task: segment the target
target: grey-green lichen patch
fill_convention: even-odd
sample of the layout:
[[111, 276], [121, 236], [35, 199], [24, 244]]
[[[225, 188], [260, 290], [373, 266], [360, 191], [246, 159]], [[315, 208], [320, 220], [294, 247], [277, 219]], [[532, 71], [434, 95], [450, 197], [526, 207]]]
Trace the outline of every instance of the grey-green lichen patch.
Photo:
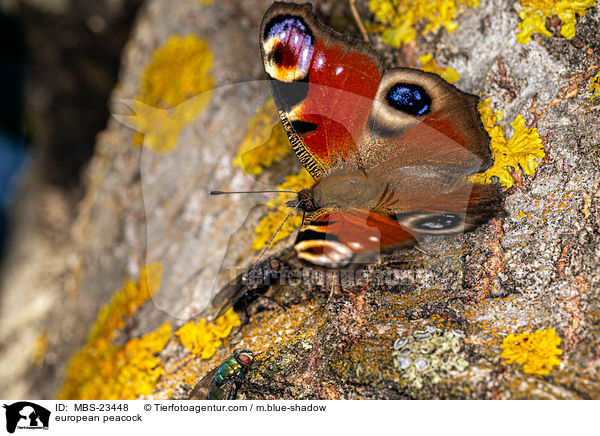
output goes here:
[[409, 386], [415, 389], [421, 389], [426, 381], [433, 385], [440, 383], [443, 379], [457, 376], [465, 371], [469, 364], [461, 352], [463, 347], [464, 332], [457, 330], [444, 330], [429, 326], [422, 330], [413, 332], [400, 337], [394, 342], [392, 355], [395, 368], [399, 371]]

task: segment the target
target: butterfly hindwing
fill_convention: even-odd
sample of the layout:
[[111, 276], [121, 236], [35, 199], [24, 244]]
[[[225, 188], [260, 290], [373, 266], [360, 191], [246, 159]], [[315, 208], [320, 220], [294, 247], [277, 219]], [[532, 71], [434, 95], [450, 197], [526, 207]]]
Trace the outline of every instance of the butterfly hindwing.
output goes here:
[[309, 217], [299, 231], [295, 247], [299, 258], [314, 264], [331, 267], [342, 267], [351, 262], [356, 254], [378, 253], [392, 247], [405, 247], [413, 245], [415, 241], [414, 233], [401, 225], [395, 220], [380, 214], [374, 214], [367, 211], [352, 210], [342, 213], [336, 212], [326, 213], [314, 218]]
[[[464, 167], [468, 171], [486, 168], [489, 164], [488, 136], [482, 126], [477, 109], [478, 97], [463, 92], [434, 74], [406, 68], [396, 68], [385, 71], [374, 101], [366, 133], [368, 139], [362, 143], [367, 147], [374, 147], [368, 141], [374, 137], [383, 139], [381, 150], [385, 159], [394, 156], [396, 160], [408, 163], [412, 161], [428, 161], [441, 166], [451, 165]], [[362, 149], [362, 153], [369, 154], [367, 149]]]
[[374, 102], [360, 152], [369, 176], [395, 193], [390, 197], [390, 202], [396, 205], [384, 213], [395, 213], [400, 223], [418, 234], [430, 234], [453, 233], [471, 229], [489, 220], [492, 216], [503, 213], [500, 192], [495, 186], [473, 184], [466, 179], [471, 174], [488, 168], [490, 164], [489, 139], [481, 123], [477, 110], [478, 98], [459, 90], [436, 75], [406, 68], [385, 70], [384, 75]]

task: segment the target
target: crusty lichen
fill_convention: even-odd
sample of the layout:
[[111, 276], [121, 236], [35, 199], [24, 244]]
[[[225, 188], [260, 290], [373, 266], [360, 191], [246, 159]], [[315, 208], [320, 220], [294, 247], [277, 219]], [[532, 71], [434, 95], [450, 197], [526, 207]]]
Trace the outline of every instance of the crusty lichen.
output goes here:
[[91, 342], [103, 339], [109, 342], [113, 340], [124, 326], [127, 319], [132, 315], [148, 300], [157, 292], [160, 287], [162, 271], [162, 265], [156, 263], [143, 268], [140, 274], [138, 282], [131, 280], [126, 281], [122, 288], [116, 291], [108, 304], [103, 307], [100, 311], [95, 322], [92, 326], [90, 332], [88, 342]]
[[526, 332], [517, 335], [513, 334], [508, 335], [503, 341], [503, 350], [501, 356], [508, 364], [517, 363], [523, 365], [523, 371], [529, 374], [548, 375], [552, 369], [560, 364], [560, 359], [558, 358], [563, 352], [557, 347], [561, 344], [561, 339], [552, 327], [542, 330], [538, 330], [532, 333]]
[[428, 53], [419, 57], [419, 61], [420, 61], [422, 65], [421, 70], [428, 72], [434, 73], [440, 76], [449, 83], [453, 83], [459, 81], [459, 75], [453, 68], [449, 67], [444, 69], [438, 66], [436, 62], [433, 58], [433, 53]]
[[168, 321], [155, 331], [131, 340], [124, 345], [116, 344], [115, 340], [122, 330], [126, 322], [160, 287], [162, 267], [159, 263], [143, 268], [138, 282], [127, 281], [122, 288], [116, 291], [111, 300], [100, 312], [89, 333], [87, 344], [72, 357], [68, 365], [65, 383], [57, 396], [58, 399], [131, 399], [151, 393], [163, 371], [160, 361], [156, 354], [162, 350], [171, 337], [171, 329]]
[[555, 16], [562, 22], [560, 34], [567, 39], [573, 38], [575, 34], [576, 15], [582, 16], [586, 14], [590, 8], [596, 6], [596, 0], [581, 0], [577, 1], [555, 0], [519, 0], [519, 16], [522, 21], [518, 24], [517, 43], [526, 44], [531, 41], [531, 36], [534, 32], [547, 37], [552, 36], [546, 25], [547, 20]]
[[43, 364], [47, 350], [49, 341], [49, 336], [46, 330], [39, 333], [35, 341], [34, 346], [31, 357], [31, 361], [33, 365], [37, 366], [41, 366]]
[[443, 26], [449, 33], [457, 29], [458, 25], [454, 20], [459, 11], [465, 7], [479, 7], [479, 0], [444, 0], [435, 2], [430, 0], [370, 0], [369, 6], [380, 25], [369, 24], [368, 29], [373, 32], [380, 32], [384, 43], [396, 47], [415, 40], [417, 36], [417, 25], [421, 22], [425, 23], [422, 33], [424, 35], [431, 31], [436, 31]]
[[210, 50], [207, 42], [193, 35], [182, 37], [174, 34], [163, 46], [154, 53], [152, 60], [145, 70], [142, 78], [139, 92], [134, 101], [132, 109], [137, 114], [129, 118], [142, 134], [136, 135], [133, 142], [137, 145], [143, 145], [157, 152], [168, 152], [175, 148], [181, 130], [205, 108], [210, 99], [210, 91], [214, 85], [214, 78], [208, 73], [212, 65], [213, 54]]
[[[286, 202], [293, 199], [293, 194], [289, 193], [280, 193], [272, 200], [266, 204], [271, 209], [266, 216], [262, 218], [255, 230], [256, 235], [252, 244], [252, 248], [257, 251], [263, 249], [274, 236], [273, 243], [275, 243], [286, 238], [296, 229], [301, 225], [302, 219], [301, 215], [295, 211], [282, 226], [291, 209], [285, 205]], [[312, 185], [315, 181], [304, 168], [299, 174], [294, 174], [287, 176], [284, 182], [277, 187], [278, 190], [295, 191], [299, 191]]]
[[600, 72], [596, 75], [591, 77], [590, 79], [590, 83], [588, 84], [588, 88], [591, 92], [590, 98], [590, 102], [594, 102], [595, 99], [600, 98]]
[[410, 333], [396, 340], [393, 349], [394, 365], [405, 378], [408, 385], [416, 389], [421, 389], [425, 381], [434, 385], [446, 378], [455, 377], [469, 366], [468, 361], [460, 354], [464, 333], [458, 330], [443, 330], [433, 327], [427, 327], [423, 330]]
[[214, 355], [218, 347], [222, 344], [221, 339], [228, 336], [233, 328], [241, 324], [240, 318], [234, 310], [231, 309], [213, 323], [207, 323], [203, 317], [199, 322], [188, 322], [178, 329], [175, 334], [179, 339], [180, 343], [192, 354], [203, 359], [208, 359]]
[[493, 165], [485, 171], [472, 176], [471, 180], [476, 183], [491, 183], [495, 176], [503, 187], [511, 188], [514, 184], [513, 172], [522, 169], [524, 173], [530, 176], [534, 174], [540, 163], [535, 159], [543, 159], [545, 155], [543, 144], [536, 128], [529, 128], [525, 126], [525, 122], [522, 116], [518, 115], [510, 125], [515, 131], [509, 140], [505, 139], [505, 129], [497, 123], [502, 120], [503, 115], [501, 111], [494, 112], [490, 106], [491, 98], [481, 101], [479, 107], [480, 115], [484, 126], [490, 137], [490, 149], [492, 153]]
[[268, 167], [279, 161], [291, 152], [291, 147], [289, 141], [281, 123], [273, 100], [269, 99], [257, 112], [250, 120], [248, 124], [248, 131], [233, 160], [233, 164], [243, 169], [248, 174], [257, 175], [262, 173], [264, 167]]

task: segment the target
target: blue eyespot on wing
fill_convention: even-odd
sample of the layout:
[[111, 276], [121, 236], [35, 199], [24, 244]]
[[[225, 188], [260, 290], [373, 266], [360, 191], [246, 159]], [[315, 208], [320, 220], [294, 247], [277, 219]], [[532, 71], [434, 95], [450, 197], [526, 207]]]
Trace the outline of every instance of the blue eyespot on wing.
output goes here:
[[398, 110], [414, 116], [420, 116], [425, 115], [430, 112], [431, 104], [431, 98], [427, 93], [424, 88], [416, 84], [402, 83], [397, 83], [389, 89], [386, 96], [386, 100], [390, 106]]

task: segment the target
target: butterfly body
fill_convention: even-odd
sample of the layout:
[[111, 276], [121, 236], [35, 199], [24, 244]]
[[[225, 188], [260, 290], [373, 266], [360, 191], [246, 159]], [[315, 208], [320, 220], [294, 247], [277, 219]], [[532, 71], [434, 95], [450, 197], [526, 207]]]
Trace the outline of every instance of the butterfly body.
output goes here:
[[472, 229], [503, 212], [498, 188], [490, 185], [476, 185], [468, 181], [468, 176], [489, 166], [490, 160], [487, 135], [478, 117], [477, 97], [462, 92], [435, 75], [416, 70], [401, 68], [384, 70], [381, 57], [366, 43], [346, 37], [321, 24], [312, 14], [310, 5], [276, 3], [266, 12], [261, 25], [261, 53], [275, 103], [291, 144], [300, 161], [315, 179], [313, 186], [298, 193], [297, 199], [289, 203], [306, 213], [294, 247], [300, 258], [317, 265], [336, 267], [347, 265], [357, 256], [413, 245], [421, 235], [454, 233]]

